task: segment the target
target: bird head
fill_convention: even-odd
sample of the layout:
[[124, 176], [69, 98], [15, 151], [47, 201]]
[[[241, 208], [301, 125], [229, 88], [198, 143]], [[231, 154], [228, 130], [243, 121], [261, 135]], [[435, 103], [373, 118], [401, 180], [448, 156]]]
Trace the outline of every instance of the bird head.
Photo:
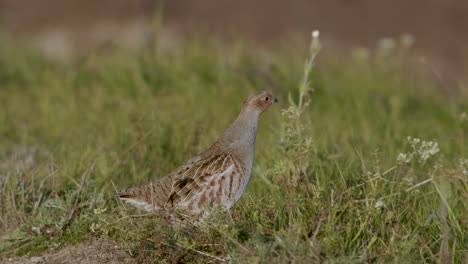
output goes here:
[[271, 104], [279, 102], [278, 101], [278, 100], [272, 96], [269, 92], [263, 91], [262, 92], [249, 96], [244, 103], [244, 110], [253, 111], [259, 111], [259, 113], [262, 113], [268, 109]]

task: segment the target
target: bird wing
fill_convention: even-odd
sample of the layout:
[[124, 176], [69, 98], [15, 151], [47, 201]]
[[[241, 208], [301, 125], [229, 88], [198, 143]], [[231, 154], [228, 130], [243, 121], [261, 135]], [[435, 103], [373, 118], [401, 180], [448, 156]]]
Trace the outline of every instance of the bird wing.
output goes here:
[[[118, 191], [114, 194], [121, 199], [129, 203], [149, 211], [176, 207], [180, 205], [184, 206], [185, 201], [205, 201], [200, 197], [192, 200], [201, 194], [205, 190], [212, 188], [214, 187], [206, 186], [210, 184], [217, 186], [217, 191], [221, 191], [220, 185], [221, 181], [228, 182], [229, 192], [233, 189], [233, 179], [226, 180], [226, 178], [232, 176], [231, 174], [238, 171], [239, 163], [231, 154], [220, 154], [218, 155], [196, 156], [165, 177], [161, 178], [157, 181], [143, 186]], [[235, 188], [237, 183], [234, 183]]]
[[229, 154], [220, 154], [218, 155], [213, 155], [206, 158], [197, 158], [191, 160], [177, 169], [172, 176], [173, 176], [172, 187], [172, 191], [168, 198], [168, 204], [174, 205], [187, 200], [191, 198], [198, 193], [215, 178], [224, 175], [235, 167], [234, 158]]

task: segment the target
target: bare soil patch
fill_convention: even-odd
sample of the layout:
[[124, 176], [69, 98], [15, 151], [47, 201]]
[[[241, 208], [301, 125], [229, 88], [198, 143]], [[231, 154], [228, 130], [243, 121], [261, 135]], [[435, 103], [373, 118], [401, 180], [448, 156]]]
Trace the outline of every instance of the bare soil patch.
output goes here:
[[126, 252], [113, 241], [109, 239], [102, 238], [100, 239], [96, 239], [75, 245], [69, 245], [57, 251], [49, 251], [39, 256], [23, 257], [17, 257], [2, 259], [0, 260], [0, 264], [40, 263], [74, 263], [78, 264], [91, 263], [133, 263], [134, 261]]

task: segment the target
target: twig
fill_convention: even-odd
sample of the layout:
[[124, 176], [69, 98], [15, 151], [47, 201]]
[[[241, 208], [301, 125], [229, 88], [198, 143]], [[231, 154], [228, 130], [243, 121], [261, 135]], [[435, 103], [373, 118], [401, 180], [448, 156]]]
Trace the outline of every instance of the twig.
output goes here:
[[194, 249], [186, 246], [179, 243], [176, 243], [176, 245], [182, 248], [193, 251], [194, 252], [203, 256], [211, 258], [221, 262], [226, 262], [226, 259], [209, 254], [205, 252]]

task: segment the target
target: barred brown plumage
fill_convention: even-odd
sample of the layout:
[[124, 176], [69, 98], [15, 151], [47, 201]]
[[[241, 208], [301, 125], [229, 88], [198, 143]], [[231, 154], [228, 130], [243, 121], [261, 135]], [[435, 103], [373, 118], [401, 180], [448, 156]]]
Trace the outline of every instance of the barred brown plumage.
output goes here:
[[116, 194], [120, 199], [149, 211], [169, 211], [175, 209], [184, 209], [192, 216], [201, 217], [208, 215], [211, 208], [222, 207], [228, 211], [240, 198], [247, 186], [252, 170], [257, 128], [259, 117], [271, 104], [278, 101], [267, 92], [261, 92], [250, 97], [246, 100], [238, 117], [228, 128], [220, 138], [207, 150], [191, 159], [168, 175], [150, 184], [125, 190], [117, 191]]

